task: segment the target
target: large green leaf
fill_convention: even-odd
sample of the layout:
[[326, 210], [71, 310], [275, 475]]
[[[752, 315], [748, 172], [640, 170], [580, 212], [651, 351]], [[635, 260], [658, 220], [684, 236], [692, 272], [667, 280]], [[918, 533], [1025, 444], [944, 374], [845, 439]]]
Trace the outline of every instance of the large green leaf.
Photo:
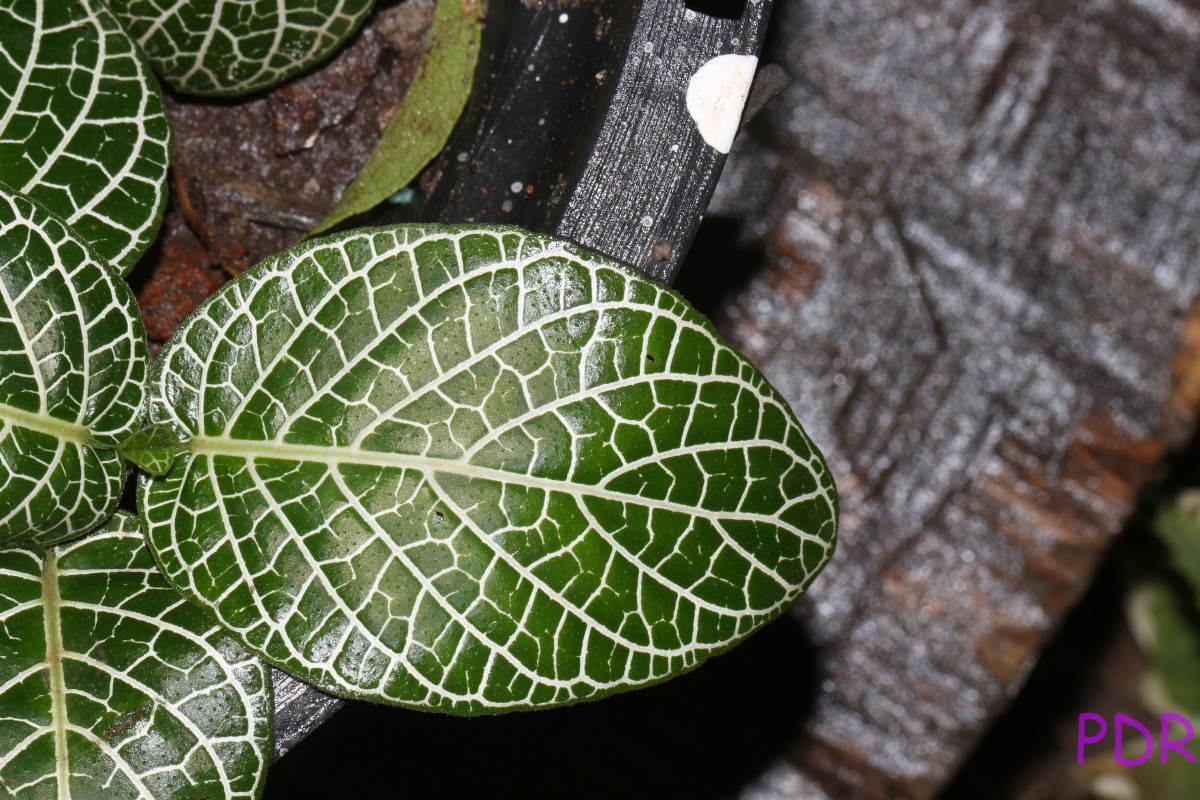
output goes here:
[[443, 149], [469, 97], [480, 46], [482, 6], [455, 0], [438, 0], [434, 19], [418, 70], [400, 106], [390, 120], [381, 140], [361, 172], [342, 194], [336, 207], [318, 226], [315, 232], [327, 230], [338, 223], [372, 208], [408, 184]]
[[105, 528], [83, 540], [48, 551], [19, 549], [0, 551], [0, 717], [0, 796], [32, 800], [39, 798], [124, 800], [220, 800], [258, 797], [270, 749], [270, 689], [266, 668], [171, 588], [157, 570], [134, 516], [120, 512]]
[[207, 95], [236, 95], [266, 88], [311, 67], [333, 53], [359, 26], [373, 5], [373, 0], [108, 0], [108, 4], [142, 46], [156, 69], [171, 86], [183, 92]]
[[165, 205], [165, 183], [171, 149], [171, 134], [155, 81], [133, 43], [114, 18], [97, 0], [6, 0], [0, 4], [0, 181], [30, 196], [66, 220], [106, 259], [127, 272], [155, 237]]
[[139, 424], [145, 388], [146, 340], [134, 297], [128, 286], [82, 242], [71, 228], [25, 197], [7, 192], [0, 184], [0, 547], [20, 543], [50, 544], [84, 534], [112, 515], [124, 485], [124, 460], [112, 449]]
[[726, 648], [787, 608], [831, 555], [835, 535], [836, 493], [825, 464], [778, 393], [679, 296], [605, 259], [552, 239], [514, 228], [401, 227], [353, 232], [310, 242], [268, 260], [226, 286], [185, 323], [165, 349], [151, 383], [149, 416], [192, 443], [164, 478], [143, 477], [139, 498], [152, 548], [170, 580], [270, 661], [332, 693], [459, 713], [481, 713], [566, 703], [663, 680]]

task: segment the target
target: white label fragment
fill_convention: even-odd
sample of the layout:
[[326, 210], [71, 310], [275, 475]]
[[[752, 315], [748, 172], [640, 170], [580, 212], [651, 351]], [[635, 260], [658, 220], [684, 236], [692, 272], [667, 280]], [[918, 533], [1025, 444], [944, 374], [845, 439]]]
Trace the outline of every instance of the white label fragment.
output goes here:
[[758, 61], [756, 56], [731, 54], [711, 58], [690, 78], [686, 100], [688, 110], [706, 143], [721, 153], [728, 153], [736, 135]]

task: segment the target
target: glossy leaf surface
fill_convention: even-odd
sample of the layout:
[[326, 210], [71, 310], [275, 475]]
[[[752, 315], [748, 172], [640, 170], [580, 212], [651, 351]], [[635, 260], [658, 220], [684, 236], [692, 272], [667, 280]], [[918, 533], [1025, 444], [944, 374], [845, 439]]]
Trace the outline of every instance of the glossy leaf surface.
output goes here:
[[36, 798], [128, 800], [220, 800], [258, 797], [270, 751], [270, 690], [267, 669], [168, 585], [153, 561], [135, 517], [120, 511], [103, 529], [82, 540], [45, 551], [21, 549], [0, 550], [0, 746], [0, 796], [28, 800]]
[[146, 374], [146, 339], [133, 293], [108, 265], [99, 260], [71, 229], [27, 198], [0, 190], [0, 547], [22, 543], [48, 544], [81, 536], [111, 516], [124, 486], [124, 460], [112, 448], [137, 427], [141, 416]]
[[172, 138], [156, 83], [133, 42], [98, 0], [8, 0], [0, 5], [0, 182], [33, 198], [73, 226], [104, 258], [127, 273], [153, 239], [163, 215]]
[[730, 646], [789, 607], [829, 557], [835, 536], [836, 492], [821, 458], [778, 393], [680, 297], [616, 264], [559, 241], [506, 228], [401, 227], [346, 233], [310, 242], [262, 263], [222, 289], [183, 325], [164, 351], [151, 384], [150, 417], [192, 443], [164, 478], [142, 478], [139, 500], [152, 547], [170, 580], [271, 661], [330, 692], [458, 713], [482, 713], [567, 703], [663, 680]]
[[166, 82], [182, 92], [207, 95], [237, 95], [267, 88], [311, 67], [333, 53], [358, 27], [374, 3], [368, 0], [109, 0], [109, 4], [148, 55], [149, 59]]

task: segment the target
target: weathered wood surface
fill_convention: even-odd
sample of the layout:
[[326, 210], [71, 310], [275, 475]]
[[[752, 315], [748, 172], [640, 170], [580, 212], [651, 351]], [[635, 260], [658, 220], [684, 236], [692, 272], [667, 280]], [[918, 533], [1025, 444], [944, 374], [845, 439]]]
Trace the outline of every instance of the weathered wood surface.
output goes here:
[[766, 111], [731, 157], [712, 213], [749, 214], [747, 235], [764, 249], [766, 267], [719, 308], [720, 325], [789, 398], [835, 468], [845, 512], [838, 555], [793, 617], [815, 644], [820, 687], [800, 731], [773, 765], [741, 793], [744, 798], [932, 797], [1015, 692], [1059, 620], [1086, 586], [1095, 565], [1163, 456], [1191, 432], [1196, 399], [1195, 316], [1188, 316], [1200, 284], [1200, 3], [1193, 0], [790, 0], [776, 6], [771, 56], [784, 62], [796, 83]]

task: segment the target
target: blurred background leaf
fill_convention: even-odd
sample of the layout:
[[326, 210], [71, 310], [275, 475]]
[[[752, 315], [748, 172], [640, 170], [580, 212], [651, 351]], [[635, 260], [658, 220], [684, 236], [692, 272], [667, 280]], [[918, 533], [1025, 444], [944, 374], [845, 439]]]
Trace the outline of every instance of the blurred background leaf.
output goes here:
[[418, 71], [405, 98], [389, 122], [382, 139], [364, 168], [343, 193], [336, 207], [312, 232], [319, 233], [355, 215], [365, 212], [402, 189], [443, 149], [467, 101], [479, 52], [481, 33], [482, 10], [478, 0], [439, 0]]

